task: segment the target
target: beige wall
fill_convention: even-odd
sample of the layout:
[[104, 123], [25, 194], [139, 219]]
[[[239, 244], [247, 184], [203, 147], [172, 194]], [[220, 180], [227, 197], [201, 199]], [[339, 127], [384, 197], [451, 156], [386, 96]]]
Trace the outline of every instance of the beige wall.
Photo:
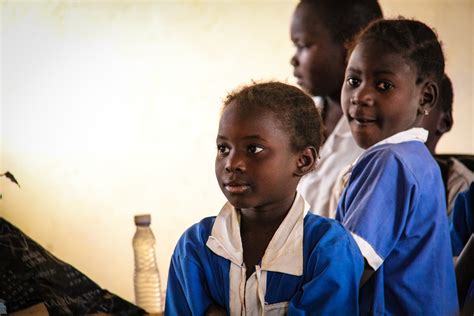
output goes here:
[[[0, 215], [18, 226], [60, 258], [74, 265], [101, 285], [129, 300], [133, 300], [133, 257], [131, 242], [134, 231], [133, 214], [143, 212], [151, 212], [156, 237], [159, 267], [165, 284], [171, 251], [184, 229], [204, 216], [215, 215], [224, 201], [214, 178], [213, 163], [215, 148], [214, 142], [221, 100], [229, 90], [251, 79], [275, 79], [293, 82], [289, 60], [293, 50], [288, 34], [288, 24], [296, 1], [236, 1], [140, 2], [115, 1], [66, 3], [32, 2], [1, 2], [1, 57], [0, 170], [11, 170], [22, 184], [21, 190], [1, 178]], [[474, 153], [473, 121], [473, 1], [386, 1], [381, 2], [387, 15], [403, 14], [408, 17], [415, 16], [435, 26], [445, 43], [449, 71], [455, 86], [455, 128], [440, 144], [440, 151]]]

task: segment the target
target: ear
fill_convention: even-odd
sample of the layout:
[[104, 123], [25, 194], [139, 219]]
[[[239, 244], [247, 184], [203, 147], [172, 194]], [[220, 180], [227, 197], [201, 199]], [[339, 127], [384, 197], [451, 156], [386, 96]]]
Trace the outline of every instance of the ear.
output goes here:
[[295, 173], [294, 171], [294, 176], [301, 177], [310, 172], [315, 168], [317, 159], [317, 154], [316, 150], [313, 146], [309, 146], [300, 152], [297, 161], [297, 167]]
[[423, 84], [420, 95], [419, 108], [418, 113], [422, 115], [427, 115], [434, 107], [437, 103], [439, 95], [439, 87], [435, 82], [431, 80], [426, 80]]
[[439, 133], [441, 135], [451, 130], [453, 123], [452, 113], [448, 112], [443, 112], [438, 122], [437, 129], [437, 133]]

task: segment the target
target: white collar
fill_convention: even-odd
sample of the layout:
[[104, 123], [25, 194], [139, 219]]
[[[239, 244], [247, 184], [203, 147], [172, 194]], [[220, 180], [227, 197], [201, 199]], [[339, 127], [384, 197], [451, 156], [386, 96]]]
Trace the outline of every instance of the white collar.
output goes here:
[[[293, 204], [285, 218], [273, 236], [263, 256], [260, 269], [263, 271], [268, 271], [279, 272], [299, 276], [303, 274], [303, 246], [304, 218], [310, 207], [308, 203], [297, 193]], [[208, 239], [206, 246], [218, 255], [227, 259], [239, 266], [243, 266], [243, 251], [240, 233], [240, 212], [227, 202], [218, 215], [213, 226], [211, 234]]]
[[419, 141], [425, 143], [428, 137], [428, 131], [423, 128], [413, 128], [400, 132], [382, 140], [368, 148], [369, 149], [380, 145], [387, 144], [396, 144], [411, 141]]
[[314, 95], [313, 100], [317, 109], [321, 111], [325, 108], [324, 107], [325, 101], [323, 97], [319, 96], [315, 96]]
[[354, 166], [364, 154], [366, 152], [374, 147], [386, 144], [396, 144], [411, 141], [417, 141], [425, 143], [428, 137], [428, 131], [423, 128], [412, 128], [407, 130], [400, 132], [382, 140], [373, 145], [368, 148], [355, 159], [351, 166]]

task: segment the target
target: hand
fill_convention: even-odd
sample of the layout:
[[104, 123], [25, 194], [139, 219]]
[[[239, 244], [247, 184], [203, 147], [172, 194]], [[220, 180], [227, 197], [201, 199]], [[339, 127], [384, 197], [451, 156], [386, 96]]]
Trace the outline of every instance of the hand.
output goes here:
[[205, 314], [207, 316], [227, 316], [227, 314], [226, 310], [222, 307], [218, 305], [211, 305], [207, 310]]

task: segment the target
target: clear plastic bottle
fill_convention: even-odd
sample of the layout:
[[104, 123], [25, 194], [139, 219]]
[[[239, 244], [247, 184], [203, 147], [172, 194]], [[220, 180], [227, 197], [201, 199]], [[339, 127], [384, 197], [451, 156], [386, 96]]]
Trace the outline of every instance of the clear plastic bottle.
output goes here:
[[151, 217], [148, 213], [144, 215], [136, 215], [134, 218], [136, 226], [136, 231], [133, 240], [133, 244], [135, 263], [134, 279], [135, 303], [149, 313], [156, 313], [158, 314], [163, 312], [163, 307], [161, 295], [161, 286], [159, 272], [156, 261], [155, 252], [155, 239], [152, 231], [150, 227]]

